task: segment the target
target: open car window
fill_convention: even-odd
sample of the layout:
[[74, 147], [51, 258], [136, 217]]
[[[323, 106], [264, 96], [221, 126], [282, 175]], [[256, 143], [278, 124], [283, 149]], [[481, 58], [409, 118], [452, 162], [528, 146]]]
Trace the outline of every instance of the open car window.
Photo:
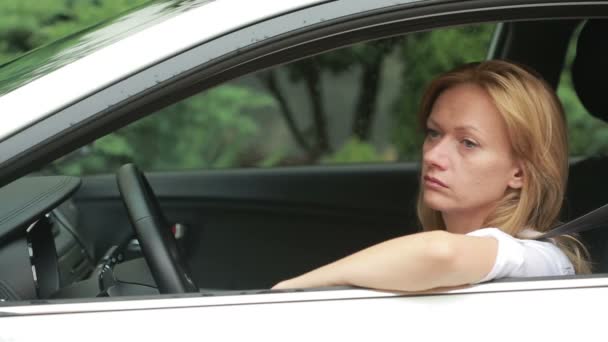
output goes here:
[[418, 160], [422, 133], [416, 123], [416, 112], [424, 85], [437, 75], [463, 63], [485, 59], [487, 55], [495, 24], [481, 24], [408, 34], [391, 38], [360, 43], [247, 75], [217, 86], [167, 107], [160, 111], [98, 140], [57, 161], [50, 166], [55, 172], [79, 175], [114, 172], [125, 160], [131, 160], [147, 171], [166, 171], [227, 168], [391, 162], [396, 161], [413, 162]]

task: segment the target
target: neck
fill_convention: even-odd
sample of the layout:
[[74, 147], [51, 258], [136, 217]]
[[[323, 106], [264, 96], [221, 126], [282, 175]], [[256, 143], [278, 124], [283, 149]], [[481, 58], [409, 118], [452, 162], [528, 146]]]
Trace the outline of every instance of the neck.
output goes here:
[[460, 234], [466, 234], [472, 231], [482, 228], [486, 219], [492, 208], [489, 208], [485, 210], [478, 210], [471, 211], [450, 213], [442, 212], [442, 217], [448, 232]]

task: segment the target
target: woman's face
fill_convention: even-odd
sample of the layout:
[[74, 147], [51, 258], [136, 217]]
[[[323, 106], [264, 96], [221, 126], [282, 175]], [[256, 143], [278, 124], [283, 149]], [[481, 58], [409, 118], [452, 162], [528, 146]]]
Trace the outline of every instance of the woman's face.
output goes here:
[[422, 178], [424, 203], [433, 209], [441, 211], [445, 218], [445, 214], [487, 215], [504, 195], [507, 188], [521, 188], [523, 180], [518, 162], [512, 156], [510, 144], [505, 125], [490, 96], [479, 86], [472, 84], [461, 84], [445, 90], [435, 102], [427, 122], [427, 132], [423, 147], [423, 159]]

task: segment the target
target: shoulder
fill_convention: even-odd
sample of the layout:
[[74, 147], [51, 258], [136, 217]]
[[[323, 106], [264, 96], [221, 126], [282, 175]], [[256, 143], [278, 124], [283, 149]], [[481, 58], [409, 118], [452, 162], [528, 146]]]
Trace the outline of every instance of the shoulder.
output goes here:
[[570, 261], [560, 248], [551, 242], [516, 238], [504, 232], [497, 228], [484, 228], [466, 234], [472, 236], [495, 238], [498, 242], [498, 251], [494, 267], [493, 269], [484, 280], [496, 279], [506, 277], [523, 277], [567, 275], [574, 274], [574, 269]]

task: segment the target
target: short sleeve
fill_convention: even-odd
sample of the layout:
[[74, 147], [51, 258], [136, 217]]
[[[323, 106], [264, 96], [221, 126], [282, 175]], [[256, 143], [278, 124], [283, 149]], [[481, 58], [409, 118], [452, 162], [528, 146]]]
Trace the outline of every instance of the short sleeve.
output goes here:
[[492, 269], [485, 277], [477, 282], [481, 282], [508, 277], [527, 277], [548, 276], [569, 275], [574, 274], [574, 269], [571, 263], [564, 253], [556, 246], [550, 242], [533, 240], [521, 239], [516, 238], [496, 228], [484, 228], [466, 234], [469, 236], [488, 237], [494, 237], [498, 242], [498, 249], [496, 259]]

